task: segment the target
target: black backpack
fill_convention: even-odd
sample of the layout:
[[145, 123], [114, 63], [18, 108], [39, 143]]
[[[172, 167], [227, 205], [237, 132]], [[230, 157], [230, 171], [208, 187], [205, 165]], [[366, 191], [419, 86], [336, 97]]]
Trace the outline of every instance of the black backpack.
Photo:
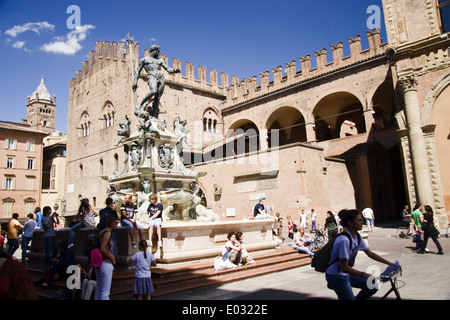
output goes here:
[[[351, 250], [352, 244], [351, 235], [347, 232], [343, 232], [329, 240], [327, 244], [317, 251], [315, 252], [311, 262], [311, 266], [318, 272], [325, 272], [329, 266], [338, 261], [338, 259], [334, 260], [335, 261], [330, 262], [331, 253], [334, 243], [338, 236], [345, 235], [349, 239], [350, 243], [349, 251]], [[357, 231], [357, 239], [359, 244], [361, 240], [361, 236]], [[353, 266], [354, 261], [349, 261], [350, 266]]]

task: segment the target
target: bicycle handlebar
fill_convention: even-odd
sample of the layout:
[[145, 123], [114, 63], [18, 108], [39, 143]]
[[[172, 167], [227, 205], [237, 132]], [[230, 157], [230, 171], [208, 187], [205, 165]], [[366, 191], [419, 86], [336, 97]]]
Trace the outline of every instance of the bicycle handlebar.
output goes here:
[[383, 282], [385, 282], [394, 277], [398, 274], [402, 272], [402, 269], [397, 260], [395, 266], [388, 266], [383, 272], [380, 276], [380, 280]]

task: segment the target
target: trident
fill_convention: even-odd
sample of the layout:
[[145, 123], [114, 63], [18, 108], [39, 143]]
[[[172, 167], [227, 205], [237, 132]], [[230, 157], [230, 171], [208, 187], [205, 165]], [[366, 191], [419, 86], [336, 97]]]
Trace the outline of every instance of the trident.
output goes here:
[[[133, 59], [133, 53], [132, 48], [134, 43], [133, 41], [133, 37], [131, 37], [129, 33], [126, 36], [126, 40], [129, 46], [130, 50], [130, 55], [131, 73], [132, 81], [134, 81], [135, 75]], [[133, 92], [134, 93], [134, 97], [135, 107], [137, 107], [137, 94], [135, 89]]]

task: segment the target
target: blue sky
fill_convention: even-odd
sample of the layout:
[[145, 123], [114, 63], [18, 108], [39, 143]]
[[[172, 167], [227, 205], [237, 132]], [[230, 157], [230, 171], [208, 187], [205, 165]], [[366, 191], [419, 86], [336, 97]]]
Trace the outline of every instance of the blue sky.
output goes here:
[[[367, 13], [368, 6], [374, 5], [382, 9], [381, 0], [324, 0], [320, 1], [288, 0], [133, 0], [126, 1], [106, 0], [0, 0], [0, 120], [19, 122], [26, 117], [26, 99], [39, 85], [42, 75], [50, 93], [56, 95], [56, 128], [66, 133], [69, 83], [95, 46], [97, 40], [121, 42], [129, 32], [140, 45], [140, 56], [143, 56], [143, 50], [153, 44], [160, 44], [162, 54], [168, 55], [170, 65], [173, 58], [180, 59], [183, 68], [185, 61], [221, 72], [236, 76], [240, 79], [256, 76], [259, 82], [259, 74], [294, 60], [299, 64], [299, 58], [311, 54], [311, 64], [315, 64], [314, 52], [326, 47], [329, 62], [331, 58], [330, 45], [343, 41], [345, 55], [349, 55], [348, 38], [361, 35], [363, 50], [368, 48], [366, 33], [369, 29], [373, 12]], [[380, 20], [381, 37], [383, 42], [387, 41], [383, 15]], [[76, 12], [67, 10], [71, 4], [79, 7], [79, 20], [73, 19]], [[80, 26], [72, 28], [77, 21]]]

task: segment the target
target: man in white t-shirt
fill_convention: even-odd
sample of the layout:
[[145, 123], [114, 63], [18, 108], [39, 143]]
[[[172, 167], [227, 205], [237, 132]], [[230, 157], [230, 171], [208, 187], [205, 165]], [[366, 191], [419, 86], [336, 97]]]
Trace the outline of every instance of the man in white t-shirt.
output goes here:
[[368, 231], [372, 232], [374, 227], [374, 221], [375, 219], [373, 210], [368, 206], [362, 211], [362, 213], [365, 219], [366, 224], [368, 228]]
[[303, 211], [305, 210], [301, 210], [301, 212], [299, 214], [300, 219], [299, 228], [306, 228], [307, 220], [307, 214]]

